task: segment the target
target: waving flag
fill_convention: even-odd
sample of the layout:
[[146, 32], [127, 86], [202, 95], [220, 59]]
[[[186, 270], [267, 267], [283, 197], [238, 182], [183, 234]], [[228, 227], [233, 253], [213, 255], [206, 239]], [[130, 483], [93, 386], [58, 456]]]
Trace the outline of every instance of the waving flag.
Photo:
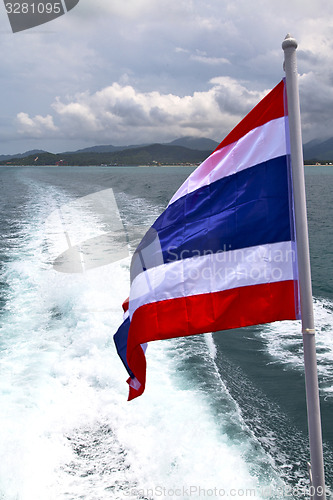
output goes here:
[[128, 380], [130, 387], [129, 400], [141, 395], [145, 389], [146, 373], [145, 347], [146, 342], [271, 322], [279, 320], [299, 318], [296, 245], [294, 231], [292, 190], [289, 162], [288, 118], [285, 103], [285, 83], [283, 79], [232, 131], [206, 160], [195, 170], [174, 195], [168, 206], [146, 234], [134, 254], [131, 265], [131, 284], [127, 315], [123, 324], [114, 337], [118, 352], [130, 376]]

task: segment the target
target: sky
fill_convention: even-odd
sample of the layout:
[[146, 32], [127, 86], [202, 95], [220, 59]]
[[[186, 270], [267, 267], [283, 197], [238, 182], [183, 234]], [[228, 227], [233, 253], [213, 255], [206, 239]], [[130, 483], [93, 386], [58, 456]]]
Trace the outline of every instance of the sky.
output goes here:
[[13, 154], [39, 148], [55, 153], [104, 144], [123, 145], [166, 142], [185, 136], [207, 137], [220, 142], [237, 123], [284, 75], [282, 42], [288, 32], [299, 42], [297, 51], [303, 136], [303, 143], [313, 140], [333, 137], [333, 0], [81, 0], [70, 12], [46, 24], [17, 33], [12, 33], [4, 4], [0, 2], [0, 82], [1, 88], [0, 125], [0, 154]]

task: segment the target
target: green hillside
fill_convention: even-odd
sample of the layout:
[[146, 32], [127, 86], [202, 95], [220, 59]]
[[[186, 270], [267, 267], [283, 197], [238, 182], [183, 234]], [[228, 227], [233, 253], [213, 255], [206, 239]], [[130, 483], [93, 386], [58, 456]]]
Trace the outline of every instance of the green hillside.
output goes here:
[[210, 155], [211, 151], [200, 151], [180, 146], [176, 146], [159, 144], [152, 145], [113, 152], [107, 152], [103, 153], [91, 152], [61, 153], [59, 154], [45, 153], [31, 155], [24, 157], [6, 159], [0, 162], [0, 165], [11, 165], [15, 166], [22, 165], [34, 165], [38, 166], [49, 165], [87, 166], [92, 165], [125, 165], [141, 165], [194, 164], [201, 163], [204, 159]]

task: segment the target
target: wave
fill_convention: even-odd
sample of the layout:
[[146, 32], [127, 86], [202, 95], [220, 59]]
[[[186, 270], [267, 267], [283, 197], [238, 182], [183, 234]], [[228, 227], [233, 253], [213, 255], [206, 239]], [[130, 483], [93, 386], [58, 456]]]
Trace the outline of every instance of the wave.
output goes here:
[[[272, 362], [281, 363], [290, 368], [302, 371], [304, 370], [303, 352], [301, 325], [299, 321], [286, 321], [263, 326], [260, 332], [260, 336], [264, 340], [267, 351], [272, 358]], [[323, 298], [314, 298], [314, 312], [316, 332], [316, 347], [320, 390], [327, 399], [333, 397], [333, 330], [332, 326], [333, 322], [333, 301]]]
[[[85, 202], [79, 203], [60, 190], [41, 184], [28, 186], [33, 191], [18, 230], [18, 242], [3, 270], [5, 305], [2, 311], [1, 362], [0, 392], [1, 396], [0, 459], [2, 466], [0, 482], [0, 498], [25, 500], [70, 498], [107, 499], [175, 497], [181, 491], [181, 498], [202, 498], [216, 491], [238, 491], [240, 497], [247, 491], [256, 491], [256, 498], [275, 498], [275, 492], [263, 496], [262, 489], [283, 487], [284, 483], [278, 474], [274, 460], [247, 425], [240, 405], [233, 399], [220, 375], [216, 360], [216, 347], [211, 335], [151, 343], [148, 349], [148, 376], [146, 394], [135, 402], [127, 403], [126, 374], [115, 352], [112, 336], [122, 320], [121, 303], [128, 294], [130, 256], [88, 270], [82, 267], [82, 272], [58, 272], [53, 264], [68, 242], [65, 233], [79, 243], [111, 229], [103, 216]], [[128, 207], [121, 217], [125, 229], [136, 226], [144, 227], [159, 208], [151, 206], [143, 199], [131, 204], [125, 195], [116, 195], [118, 205]]]

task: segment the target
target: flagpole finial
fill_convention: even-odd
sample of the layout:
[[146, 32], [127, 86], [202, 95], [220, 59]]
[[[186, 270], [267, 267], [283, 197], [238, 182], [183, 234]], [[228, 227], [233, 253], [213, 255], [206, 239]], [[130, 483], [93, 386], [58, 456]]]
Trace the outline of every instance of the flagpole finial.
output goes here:
[[297, 48], [298, 44], [295, 38], [294, 38], [289, 34], [287, 34], [282, 44], [283, 51], [289, 48]]

